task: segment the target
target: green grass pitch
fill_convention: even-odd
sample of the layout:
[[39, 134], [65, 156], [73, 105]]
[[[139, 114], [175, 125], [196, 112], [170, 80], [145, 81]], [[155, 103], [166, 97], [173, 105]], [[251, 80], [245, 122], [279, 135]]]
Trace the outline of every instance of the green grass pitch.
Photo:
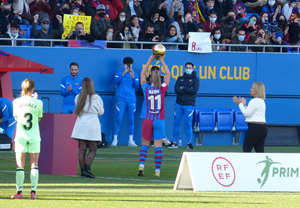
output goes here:
[[[262, 193], [252, 192], [194, 192], [191, 190], [174, 191], [173, 187], [182, 154], [182, 152], [187, 151], [185, 147], [181, 147], [177, 149], [171, 149], [163, 148], [164, 155], [160, 178], [154, 178], [154, 149], [150, 147], [145, 166], [145, 176], [141, 177], [137, 176], [139, 161], [139, 151], [140, 147], [134, 148], [123, 146], [105, 148], [99, 149], [92, 167], [92, 173], [98, 178], [94, 179], [83, 179], [77, 176], [40, 175], [39, 183], [37, 191], [38, 200], [30, 200], [29, 159], [27, 155], [25, 171], [25, 182], [23, 191], [24, 199], [10, 199], [10, 196], [16, 192], [15, 185], [15, 159], [13, 151], [0, 151], [0, 208], [23, 207], [29, 208], [34, 207], [42, 208], [53, 207], [58, 208], [63, 207], [80, 208], [99, 207], [139, 207], [143, 208], [152, 207], [234, 207], [287, 207], [291, 208], [300, 207], [300, 193], [286, 193], [266, 192]], [[207, 152], [241, 152], [242, 146], [205, 146], [203, 147], [195, 147], [194, 151]], [[266, 152], [279, 152], [300, 153], [300, 147], [266, 147]]]

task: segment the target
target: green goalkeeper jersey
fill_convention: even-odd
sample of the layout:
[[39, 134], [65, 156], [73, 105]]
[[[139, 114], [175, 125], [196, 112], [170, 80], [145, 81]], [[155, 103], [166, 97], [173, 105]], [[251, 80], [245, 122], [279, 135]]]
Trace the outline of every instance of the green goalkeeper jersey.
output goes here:
[[16, 134], [15, 141], [21, 143], [33, 143], [40, 142], [41, 139], [40, 134], [38, 121], [43, 115], [43, 105], [42, 101], [35, 98], [29, 97], [22, 97], [15, 99], [13, 102], [13, 116], [17, 118], [17, 129]]

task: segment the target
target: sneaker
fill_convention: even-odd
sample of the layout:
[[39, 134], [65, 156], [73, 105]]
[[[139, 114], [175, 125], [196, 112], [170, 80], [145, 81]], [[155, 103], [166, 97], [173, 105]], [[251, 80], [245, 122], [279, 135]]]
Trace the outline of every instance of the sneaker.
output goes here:
[[106, 141], [103, 141], [99, 142], [97, 147], [100, 148], [108, 148], [109, 146], [107, 142]]
[[31, 193], [30, 198], [31, 199], [37, 199], [36, 194], [35, 193]]
[[117, 141], [115, 140], [113, 140], [111, 144], [111, 146], [117, 146]]
[[95, 176], [90, 172], [92, 171], [84, 170], [83, 169], [81, 176], [83, 178], [95, 178]]
[[144, 167], [139, 167], [138, 177], [139, 176], [143, 176], [144, 174]]
[[134, 141], [130, 141], [129, 143], [128, 141], [128, 146], [131, 147], [137, 147], [137, 146]]
[[162, 139], [162, 144], [165, 146], [167, 146], [171, 144], [170, 140], [169, 140], [165, 138]]
[[19, 194], [17, 193], [13, 195], [12, 194], [11, 199], [23, 199], [23, 194], [21, 193]]
[[193, 146], [192, 143], [188, 143], [187, 145], [187, 149], [192, 150], [195, 148]]
[[154, 177], [160, 177], [160, 172], [159, 171], [155, 171]]
[[167, 148], [178, 148], [178, 147], [177, 143], [171, 142], [172, 143], [168, 145]]

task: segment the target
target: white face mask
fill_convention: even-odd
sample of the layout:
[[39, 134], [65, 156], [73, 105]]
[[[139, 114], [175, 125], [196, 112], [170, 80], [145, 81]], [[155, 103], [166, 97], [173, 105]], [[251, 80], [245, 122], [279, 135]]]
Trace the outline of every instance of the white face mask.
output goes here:
[[183, 19], [182, 17], [182, 23], [186, 22], [185, 21], [184, 17]]
[[267, 3], [271, 6], [274, 6], [275, 5], [275, 1], [270, 1]]
[[191, 2], [195, 2], [195, 0], [190, 0]]
[[220, 39], [221, 35], [222, 34], [214, 34], [214, 38], [218, 40]]
[[79, 15], [79, 13], [73, 13], [73, 15]]
[[123, 22], [125, 21], [125, 18], [120, 18], [120, 21]]
[[210, 22], [214, 23], [217, 19], [218, 18], [210, 18]]

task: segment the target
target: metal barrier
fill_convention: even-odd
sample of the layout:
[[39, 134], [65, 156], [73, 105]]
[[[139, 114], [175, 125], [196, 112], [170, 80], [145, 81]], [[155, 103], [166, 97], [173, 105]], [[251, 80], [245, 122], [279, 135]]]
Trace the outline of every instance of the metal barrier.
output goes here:
[[[269, 45], [241, 44], [212, 44], [212, 46], [225, 46], [229, 49], [226, 52], [231, 51], [231, 47], [236, 46], [241, 46], [246, 47], [246, 51], [239, 51], [242, 52], [248, 52], [249, 48], [257, 48], [255, 47], [263, 48], [263, 52], [265, 52], [267, 47], [274, 48], [280, 48], [280, 53], [282, 53], [283, 48], [290, 48], [295, 49], [294, 51], [298, 53], [299, 53], [300, 46], [296, 45]], [[132, 41], [106, 41], [106, 45], [108, 43], [118, 44], [122, 44], [123, 47], [119, 49], [124, 49], [126, 44], [137, 44], [141, 46], [142, 49], [145, 45], [150, 45], [159, 44], [177, 46], [177, 51], [179, 46], [188, 46], [188, 43], [180, 43], [160, 42], [152, 42]], [[32, 48], [33, 47], [35, 42], [37, 41], [37, 42], [41, 41], [50, 42], [50, 47], [53, 47], [53, 42], [69, 42], [69, 40], [63, 39], [28, 39], [22, 38], [18, 39], [8, 38], [0, 38], [0, 40], [6, 40], [25, 41], [29, 41], [33, 42]], [[118, 48], [113, 47], [114, 49], [118, 49]], [[214, 51], [217, 52], [223, 52], [221, 51]]]

